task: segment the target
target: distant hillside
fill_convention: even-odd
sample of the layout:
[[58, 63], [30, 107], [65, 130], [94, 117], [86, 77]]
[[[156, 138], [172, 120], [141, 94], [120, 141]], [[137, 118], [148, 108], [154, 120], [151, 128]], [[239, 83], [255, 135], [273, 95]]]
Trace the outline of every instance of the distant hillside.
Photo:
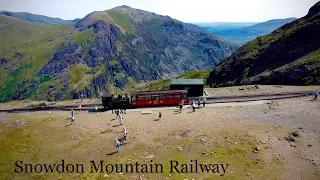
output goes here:
[[295, 85], [303, 85], [320, 84], [320, 2], [319, 2], [311, 8], [306, 16], [283, 26], [270, 34], [256, 38], [255, 40], [251, 41], [240, 48], [231, 56], [222, 61], [210, 74], [207, 83], [217, 87], [218, 86], [230, 86], [248, 84], [272, 84]]
[[192, 23], [206, 30], [215, 34], [219, 32], [223, 32], [235, 29], [238, 29], [251, 26], [259, 23], [249, 22], [206, 22], [200, 23], [200, 22], [198, 23]]
[[81, 19], [82, 18], [77, 18], [73, 20], [68, 20], [74, 23], [76, 23], [80, 21]]
[[238, 29], [251, 26], [257, 24], [255, 21], [255, 23], [253, 22], [202, 22], [204, 23], [198, 22], [200, 23], [192, 23], [206, 30], [215, 34], [219, 32], [223, 32], [231, 30]]
[[106, 93], [129, 90], [146, 81], [153, 81], [178, 76], [191, 70], [204, 69], [212, 69], [223, 59], [236, 50], [239, 46], [224, 40], [194, 25], [184, 23], [166, 16], [162, 16], [141, 10], [134, 9], [127, 6], [121, 6], [105, 11], [93, 12], [75, 24], [58, 25], [48, 24], [32, 23], [9, 17], [0, 15], [0, 102], [25, 98], [52, 100], [57, 100], [79, 98], [81, 93], [86, 97], [98, 97]]
[[41, 15], [38, 15], [26, 12], [14, 12], [4, 11], [0, 11], [0, 14], [11, 17], [14, 17], [23, 20], [31, 22], [43, 23], [48, 24], [68, 24], [74, 22], [72, 21], [63, 20], [59, 18], [54, 18]]
[[[280, 27], [297, 19], [295, 18], [288, 18], [286, 19], [277, 19], [255, 24], [250, 26], [244, 27], [240, 27], [246, 25], [245, 23], [237, 24], [233, 24], [231, 23], [230, 25], [226, 24], [221, 24], [225, 26], [212, 27], [206, 26], [203, 28], [213, 33], [227, 40], [241, 43], [245, 43], [254, 39], [259, 36], [264, 35], [270, 33]], [[239, 28], [236, 27], [238, 26]]]

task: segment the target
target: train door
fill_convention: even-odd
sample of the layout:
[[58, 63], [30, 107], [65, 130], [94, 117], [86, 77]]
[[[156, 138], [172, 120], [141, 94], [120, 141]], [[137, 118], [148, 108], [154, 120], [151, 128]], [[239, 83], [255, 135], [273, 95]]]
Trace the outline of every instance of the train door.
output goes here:
[[145, 106], [149, 106], [154, 104], [153, 103], [151, 95], [145, 95]]
[[160, 94], [159, 103], [161, 105], [166, 104], [166, 94]]
[[171, 105], [175, 104], [174, 101], [174, 95], [172, 94], [167, 94], [167, 97], [166, 104]]
[[135, 95], [131, 97], [131, 105], [133, 106], [137, 106], [136, 97]]
[[177, 94], [175, 95], [174, 104], [179, 104], [180, 103], [182, 99], [182, 95], [181, 94]]
[[136, 106], [144, 106], [144, 103], [145, 99], [144, 95], [137, 95], [136, 99], [137, 98], [136, 104], [138, 105]]
[[183, 94], [184, 103], [186, 104], [190, 103], [188, 101], [187, 94]]
[[159, 105], [160, 104], [159, 99], [159, 95], [152, 95], [153, 106], [154, 105]]

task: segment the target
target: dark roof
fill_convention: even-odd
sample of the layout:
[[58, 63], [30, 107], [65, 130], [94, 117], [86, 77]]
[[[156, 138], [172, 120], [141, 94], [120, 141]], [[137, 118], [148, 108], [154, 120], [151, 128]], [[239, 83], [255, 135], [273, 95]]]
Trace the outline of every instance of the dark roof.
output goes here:
[[182, 93], [180, 92], [184, 93], [188, 93], [188, 90], [167, 90], [165, 91], [148, 91], [136, 92], [131, 95], [131, 96], [138, 95], [148, 95], [157, 94], [161, 94], [176, 93]]
[[171, 79], [171, 81], [170, 85], [204, 85], [204, 83], [203, 79]]

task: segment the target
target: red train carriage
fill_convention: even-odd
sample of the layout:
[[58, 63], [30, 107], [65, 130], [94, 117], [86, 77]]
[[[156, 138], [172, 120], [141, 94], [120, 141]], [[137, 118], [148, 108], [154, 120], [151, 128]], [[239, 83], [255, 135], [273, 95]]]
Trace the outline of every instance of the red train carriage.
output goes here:
[[150, 106], [161, 105], [178, 105], [181, 101], [183, 99], [185, 104], [189, 103], [188, 102], [187, 93], [188, 95], [188, 90], [170, 90], [166, 91], [162, 91], [142, 92], [137, 92], [131, 95], [131, 103], [132, 107]]

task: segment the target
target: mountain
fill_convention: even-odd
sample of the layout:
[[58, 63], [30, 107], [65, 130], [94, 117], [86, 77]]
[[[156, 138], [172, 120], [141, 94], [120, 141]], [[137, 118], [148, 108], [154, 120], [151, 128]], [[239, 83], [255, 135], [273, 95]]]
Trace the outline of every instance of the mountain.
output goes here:
[[[218, 27], [214, 27], [206, 26], [204, 28], [217, 35], [227, 40], [242, 43], [242, 44], [254, 39], [259, 36], [263, 35], [268, 34], [280, 27], [297, 19], [295, 18], [288, 18], [286, 19], [275, 19], [260, 23], [257, 23], [253, 25], [245, 27], [240, 27], [245, 25], [247, 24], [221, 24], [225, 26], [223, 26], [219, 25]], [[229, 26], [232, 25], [234, 26]], [[236, 28], [239, 27], [241, 28]]]
[[271, 84], [294, 85], [303, 85], [320, 84], [320, 2], [319, 2], [311, 8], [306, 16], [287, 24], [267, 35], [259, 37], [238, 49], [233, 55], [223, 60], [210, 74], [210, 75], [206, 83], [215, 86], [229, 86], [249, 84]]
[[73, 20], [68, 20], [71, 22], [76, 23], [80, 21], [81, 19], [82, 18], [77, 18]]
[[175, 77], [187, 71], [201, 69], [212, 69], [223, 59], [236, 50], [240, 46], [228, 42], [197, 26], [184, 23], [169, 17], [131, 8], [127, 6], [121, 6], [105, 11], [99, 11], [91, 13], [75, 24], [69, 24], [61, 25], [32, 23], [9, 17], [0, 15], [0, 102], [12, 100], [29, 98], [51, 100], [59, 100], [77, 98], [82, 94], [86, 97], [98, 97], [106, 93], [115, 93], [134, 88], [138, 83], [146, 81], [159, 80], [164, 78]]
[[222, 33], [228, 31], [242, 28], [251, 26], [257, 24], [257, 22], [201, 22], [195, 22], [197, 23], [192, 23], [208, 31], [214, 33], [212, 34]]
[[63, 20], [59, 18], [54, 18], [41, 15], [38, 15], [26, 12], [14, 12], [4, 11], [0, 11], [0, 14], [10, 17], [12, 17], [27, 21], [32, 22], [42, 23], [49, 24], [68, 24], [73, 22], [71, 21]]

